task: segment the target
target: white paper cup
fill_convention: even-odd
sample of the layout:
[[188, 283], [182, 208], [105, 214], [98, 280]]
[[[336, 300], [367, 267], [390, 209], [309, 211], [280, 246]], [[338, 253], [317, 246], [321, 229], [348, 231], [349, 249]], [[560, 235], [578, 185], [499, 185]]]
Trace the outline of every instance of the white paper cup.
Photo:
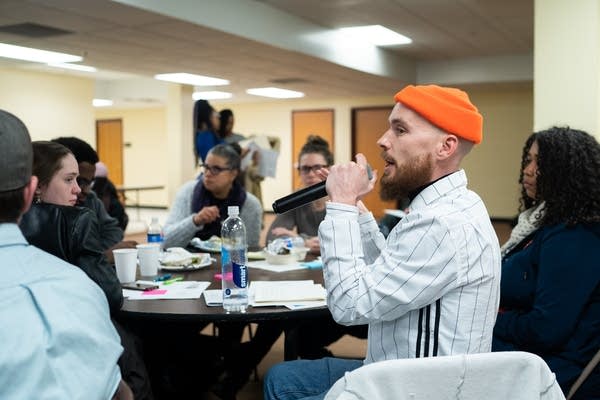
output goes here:
[[138, 251], [138, 255], [140, 266], [140, 272], [142, 276], [154, 276], [158, 274], [160, 245], [157, 243], [151, 243], [147, 244], [138, 244], [136, 247]]
[[120, 282], [125, 283], [133, 282], [136, 280], [137, 258], [138, 249], [124, 248], [122, 249], [117, 249], [113, 250], [114, 257], [117, 276]]

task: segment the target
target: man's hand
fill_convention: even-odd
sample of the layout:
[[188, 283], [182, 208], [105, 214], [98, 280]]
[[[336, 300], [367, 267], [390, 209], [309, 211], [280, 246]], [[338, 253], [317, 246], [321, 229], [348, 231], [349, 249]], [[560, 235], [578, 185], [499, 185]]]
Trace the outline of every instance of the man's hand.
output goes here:
[[377, 172], [373, 170], [371, 179], [368, 178], [367, 167], [367, 161], [363, 154], [358, 153], [356, 157], [356, 162], [352, 162], [345, 164], [332, 166], [326, 181], [326, 188], [331, 201], [341, 203], [352, 205], [356, 205], [359, 200], [373, 189], [377, 179]]
[[104, 255], [108, 258], [109, 263], [114, 264], [114, 259], [113, 250], [117, 249], [126, 248], [136, 248], [137, 242], [132, 240], [129, 240], [125, 241], [121, 241], [105, 251]]

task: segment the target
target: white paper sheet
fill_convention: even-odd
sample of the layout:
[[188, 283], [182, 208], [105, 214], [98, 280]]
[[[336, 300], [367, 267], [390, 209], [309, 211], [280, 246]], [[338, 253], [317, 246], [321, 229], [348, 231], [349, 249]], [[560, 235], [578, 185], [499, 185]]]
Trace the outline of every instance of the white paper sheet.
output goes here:
[[306, 267], [302, 265], [298, 261], [290, 264], [278, 265], [271, 264], [264, 260], [259, 260], [257, 261], [251, 261], [247, 263], [247, 267], [253, 268], [257, 268], [262, 269], [273, 272], [284, 272], [302, 269], [306, 269]]
[[253, 281], [251, 285], [253, 293], [253, 304], [280, 302], [286, 303], [295, 302], [310, 301], [325, 300], [326, 296], [326, 292], [324, 288], [321, 284], [316, 284], [311, 280], [305, 280], [301, 281]]

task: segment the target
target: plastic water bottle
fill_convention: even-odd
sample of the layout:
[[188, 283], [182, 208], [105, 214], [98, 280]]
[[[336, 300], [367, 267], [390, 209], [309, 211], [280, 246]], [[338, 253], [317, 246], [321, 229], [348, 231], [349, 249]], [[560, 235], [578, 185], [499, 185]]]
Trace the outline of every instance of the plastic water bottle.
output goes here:
[[163, 238], [162, 228], [157, 217], [153, 217], [147, 231], [147, 243], [157, 243], [162, 244]]
[[238, 206], [228, 206], [228, 218], [223, 221], [221, 232], [222, 246], [222, 285], [223, 307], [227, 313], [234, 312], [245, 312], [248, 305], [248, 286], [247, 257], [246, 230], [243, 221], [239, 216], [239, 210]]

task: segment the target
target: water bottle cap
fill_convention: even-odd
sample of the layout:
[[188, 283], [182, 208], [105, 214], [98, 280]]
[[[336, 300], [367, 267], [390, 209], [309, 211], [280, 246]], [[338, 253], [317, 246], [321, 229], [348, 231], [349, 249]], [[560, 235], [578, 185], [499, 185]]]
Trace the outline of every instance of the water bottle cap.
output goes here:
[[239, 207], [237, 206], [228, 206], [228, 215], [231, 216], [235, 216], [239, 215]]

